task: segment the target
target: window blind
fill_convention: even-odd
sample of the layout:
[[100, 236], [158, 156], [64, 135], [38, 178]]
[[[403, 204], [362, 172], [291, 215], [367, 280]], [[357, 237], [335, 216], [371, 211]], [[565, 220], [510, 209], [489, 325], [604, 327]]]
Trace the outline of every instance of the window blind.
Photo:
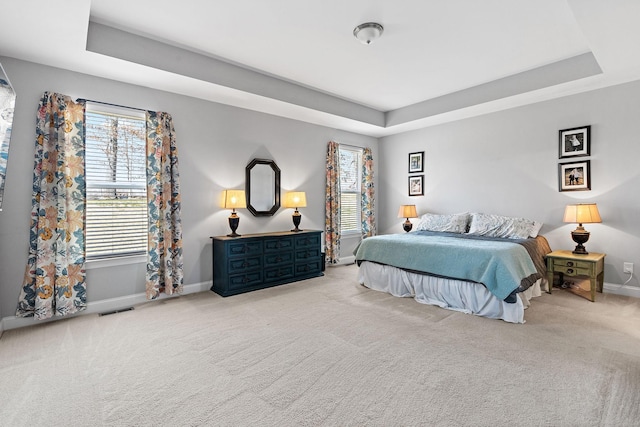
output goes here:
[[340, 164], [341, 215], [341, 233], [357, 232], [361, 232], [361, 210], [360, 206], [361, 192], [361, 175], [360, 166], [361, 150], [355, 149], [339, 148]]
[[146, 253], [148, 227], [147, 218], [145, 144], [146, 125], [143, 113], [121, 109], [123, 111], [98, 111], [102, 106], [91, 106], [87, 104], [86, 121], [85, 171], [87, 190], [86, 219], [86, 245], [87, 259], [92, 259], [139, 254]]

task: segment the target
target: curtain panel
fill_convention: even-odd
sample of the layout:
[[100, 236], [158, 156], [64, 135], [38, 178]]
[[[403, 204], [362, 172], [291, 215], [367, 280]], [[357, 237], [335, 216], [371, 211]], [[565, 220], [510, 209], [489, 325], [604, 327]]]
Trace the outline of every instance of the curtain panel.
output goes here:
[[374, 207], [375, 194], [374, 187], [374, 177], [372, 152], [370, 148], [364, 148], [362, 156], [362, 172], [361, 195], [361, 203], [362, 215], [361, 220], [362, 234], [364, 238], [372, 236], [376, 234]]
[[69, 97], [61, 94], [45, 92], [41, 98], [37, 113], [29, 251], [26, 270], [16, 312], [17, 317], [34, 317], [41, 320], [56, 316], [62, 316], [75, 313], [86, 309], [85, 237], [84, 231], [86, 190], [84, 168], [85, 102], [73, 102]]
[[146, 276], [146, 299], [156, 299], [163, 292], [169, 295], [183, 292], [183, 255], [181, 213], [181, 202], [176, 137], [171, 115], [163, 112], [147, 112], [147, 191], [149, 224], [147, 269]]
[[331, 140], [328, 145], [326, 161], [326, 187], [325, 210], [325, 262], [328, 264], [336, 264], [339, 262], [340, 248], [340, 231], [341, 227], [340, 212], [340, 195], [339, 144]]

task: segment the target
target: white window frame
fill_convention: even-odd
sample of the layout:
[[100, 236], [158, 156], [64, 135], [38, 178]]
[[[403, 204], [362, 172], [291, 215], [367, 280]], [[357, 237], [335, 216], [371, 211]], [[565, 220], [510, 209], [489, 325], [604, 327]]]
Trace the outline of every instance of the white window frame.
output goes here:
[[[89, 250], [87, 252], [86, 262], [87, 268], [98, 268], [129, 264], [146, 262], [146, 249], [139, 250], [123, 253], [113, 253], [91, 254]], [[87, 102], [86, 107], [86, 113], [95, 113], [115, 116], [128, 119], [141, 120], [146, 125], [146, 114], [144, 111], [98, 103]], [[87, 190], [87, 209], [89, 209], [89, 191], [97, 189], [104, 189], [113, 187], [113, 184], [101, 183], [90, 180], [86, 171], [85, 171]], [[146, 177], [143, 183], [120, 182], [114, 186], [123, 189], [137, 189], [143, 191], [146, 195]], [[148, 211], [145, 210], [145, 216], [144, 241], [146, 242], [148, 230]], [[88, 215], [87, 220], [87, 225], [90, 231], [93, 226]], [[142, 155], [143, 161], [142, 168], [146, 170], [146, 156]], [[146, 138], [142, 138], [142, 148], [144, 149], [146, 145]], [[90, 162], [86, 162], [85, 166], [87, 169], [91, 167]], [[139, 237], [142, 241], [142, 231], [140, 231]], [[90, 144], [87, 137], [87, 144]]]
[[362, 220], [361, 199], [362, 195], [361, 191], [362, 177], [362, 157], [363, 149], [354, 147], [344, 146], [339, 146], [339, 157], [341, 160], [341, 152], [345, 151], [353, 153], [356, 160], [355, 181], [355, 188], [351, 190], [343, 188], [343, 165], [340, 163], [340, 176], [341, 212], [342, 217], [344, 205], [342, 197], [346, 194], [354, 194], [356, 199], [355, 208], [355, 212], [356, 228], [343, 229], [344, 221], [341, 221], [341, 227], [340, 234], [343, 236], [353, 236], [362, 234]]

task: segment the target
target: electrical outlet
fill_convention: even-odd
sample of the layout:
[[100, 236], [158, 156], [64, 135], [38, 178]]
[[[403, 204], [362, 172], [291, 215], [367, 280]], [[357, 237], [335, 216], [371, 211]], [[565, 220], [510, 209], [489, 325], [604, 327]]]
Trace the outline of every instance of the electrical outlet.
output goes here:
[[629, 262], [624, 262], [623, 265], [623, 273], [626, 273], [633, 274], [633, 263]]

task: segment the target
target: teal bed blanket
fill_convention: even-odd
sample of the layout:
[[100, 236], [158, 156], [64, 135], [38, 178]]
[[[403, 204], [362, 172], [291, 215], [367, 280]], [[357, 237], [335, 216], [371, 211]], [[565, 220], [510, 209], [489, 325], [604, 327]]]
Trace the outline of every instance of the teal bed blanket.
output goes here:
[[365, 260], [400, 268], [433, 275], [481, 283], [493, 294], [500, 299], [509, 302], [511, 295], [515, 301], [514, 293], [527, 288], [542, 276], [535, 266], [527, 248], [519, 241], [504, 239], [481, 238], [462, 234], [420, 231], [402, 234], [386, 235], [370, 237], [363, 240], [354, 252], [358, 264]]

